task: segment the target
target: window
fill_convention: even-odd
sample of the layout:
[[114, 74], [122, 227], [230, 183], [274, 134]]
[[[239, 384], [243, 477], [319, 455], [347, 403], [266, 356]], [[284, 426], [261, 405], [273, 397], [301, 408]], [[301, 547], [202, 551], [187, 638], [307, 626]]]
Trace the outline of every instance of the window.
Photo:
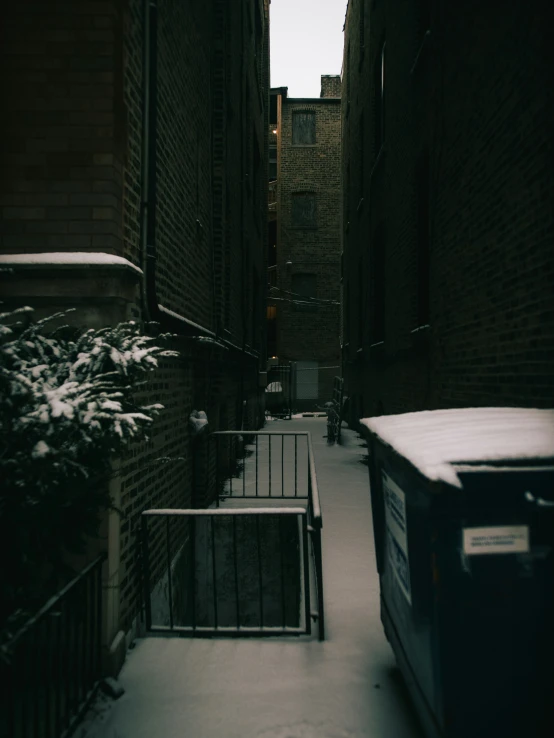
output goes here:
[[375, 155], [378, 155], [383, 145], [385, 137], [385, 61], [386, 43], [383, 41], [377, 58], [374, 65], [374, 79], [373, 83], [374, 91], [374, 109], [375, 151]]
[[317, 311], [318, 305], [314, 302], [310, 302], [310, 298], [317, 298], [317, 279], [315, 274], [303, 273], [292, 274], [292, 292], [291, 299], [294, 301], [293, 306], [296, 311], [305, 312], [312, 312]]
[[292, 195], [291, 212], [291, 226], [298, 228], [313, 228], [317, 226], [316, 213], [316, 198], [315, 193], [296, 193]]
[[373, 344], [384, 341], [385, 337], [385, 278], [386, 274], [385, 265], [385, 233], [384, 224], [380, 223], [375, 230], [370, 247], [370, 328], [371, 330], [370, 341]]
[[293, 112], [292, 119], [292, 141], [293, 145], [312, 145], [316, 143], [315, 118], [315, 112]]
[[429, 223], [429, 165], [427, 152], [425, 152], [418, 161], [415, 172], [417, 207], [417, 258], [418, 280], [417, 293], [418, 297], [417, 304], [417, 325], [422, 326], [428, 324], [429, 320], [430, 276], [429, 271], [430, 264], [429, 243], [430, 234]]

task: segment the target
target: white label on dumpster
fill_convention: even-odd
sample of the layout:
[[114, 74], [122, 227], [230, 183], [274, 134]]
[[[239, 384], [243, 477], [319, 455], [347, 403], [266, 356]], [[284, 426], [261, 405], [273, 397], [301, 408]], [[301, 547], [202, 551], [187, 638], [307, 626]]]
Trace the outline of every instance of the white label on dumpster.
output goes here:
[[463, 529], [463, 545], [464, 553], [468, 555], [487, 554], [529, 553], [529, 526], [496, 526], [494, 527], [479, 527]]
[[387, 532], [387, 544], [388, 558], [401, 590], [411, 606], [411, 593], [407, 535], [407, 527], [405, 494], [391, 478], [383, 471], [382, 476], [383, 491], [385, 510], [385, 520]]

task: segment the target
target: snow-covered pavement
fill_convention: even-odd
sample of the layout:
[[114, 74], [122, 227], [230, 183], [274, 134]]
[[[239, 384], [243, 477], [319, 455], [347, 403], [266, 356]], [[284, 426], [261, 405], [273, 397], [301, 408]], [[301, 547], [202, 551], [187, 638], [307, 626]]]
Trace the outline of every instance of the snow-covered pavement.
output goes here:
[[375, 564], [367, 466], [361, 462], [366, 451], [360, 438], [350, 430], [343, 431], [343, 445], [327, 447], [325, 417], [269, 422], [264, 430], [311, 431], [323, 514], [323, 558], [326, 628], [326, 640], [320, 643], [315, 638], [211, 639], [147, 638], [139, 641], [129, 655], [120, 676], [126, 694], [87, 725], [88, 738], [422, 738], [390, 647], [384, 636], [379, 613], [379, 587]]

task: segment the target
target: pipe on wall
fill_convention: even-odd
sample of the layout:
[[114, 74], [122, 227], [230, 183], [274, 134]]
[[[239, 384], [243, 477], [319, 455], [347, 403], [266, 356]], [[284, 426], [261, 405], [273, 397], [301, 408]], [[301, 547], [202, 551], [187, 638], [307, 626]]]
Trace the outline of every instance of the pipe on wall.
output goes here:
[[165, 329], [183, 336], [213, 338], [225, 348], [240, 353], [242, 361], [246, 356], [258, 362], [260, 358], [257, 353], [246, 350], [245, 346], [239, 347], [231, 341], [219, 336], [213, 331], [190, 320], [165, 307], [159, 302], [156, 286], [156, 263], [157, 181], [157, 130], [158, 96], [157, 92], [158, 68], [158, 0], [143, 0], [143, 58], [142, 62], [143, 92], [142, 127], [141, 206], [141, 232], [140, 236], [143, 272], [142, 301], [144, 313], [149, 321], [157, 322]]

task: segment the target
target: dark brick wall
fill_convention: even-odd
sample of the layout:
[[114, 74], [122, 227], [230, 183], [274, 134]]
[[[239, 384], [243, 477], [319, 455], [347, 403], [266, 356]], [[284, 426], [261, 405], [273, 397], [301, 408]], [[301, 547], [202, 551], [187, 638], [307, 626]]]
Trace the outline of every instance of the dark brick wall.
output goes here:
[[192, 0], [164, 0], [159, 4], [158, 63], [158, 141], [157, 266], [158, 296], [166, 307], [204, 326], [213, 329], [213, 247], [211, 223], [211, 92], [210, 87], [213, 20], [210, 3], [200, 4]]
[[[462, 6], [431, 2], [428, 23], [418, 2], [368, 2], [349, 3], [345, 32], [343, 95], [344, 350], [345, 373], [354, 416], [442, 407], [504, 405], [551, 407], [554, 401], [554, 311], [552, 230], [554, 225], [552, 151], [553, 102], [547, 93], [552, 79], [543, 14], [538, 3], [507, 2], [501, 12], [473, 1]], [[376, 266], [380, 226], [384, 226], [385, 341], [371, 330], [375, 311], [374, 278], [381, 274]], [[376, 151], [378, 98], [375, 72], [385, 38], [385, 143], [380, 154]], [[364, 49], [360, 48], [362, 12], [364, 16]], [[425, 296], [427, 278], [429, 282], [427, 310]], [[428, 158], [428, 175], [422, 164]]]
[[121, 141], [122, 131], [116, 124], [116, 116], [122, 102], [121, 69], [121, 50], [122, 15], [119, 2], [95, 0], [77, 3], [62, 0], [54, 3], [26, 0], [21, 3], [2, 5], [0, 25], [0, 90], [3, 110], [0, 120], [1, 200], [0, 247], [4, 253], [87, 250], [121, 253], [121, 188], [122, 180]]
[[341, 79], [340, 75], [321, 75], [321, 88], [320, 97], [325, 98], [341, 98]]
[[[163, 364], [140, 396], [145, 403], [160, 402], [166, 406], [156, 423], [149, 442], [132, 446], [121, 461], [120, 623], [127, 630], [138, 612], [141, 599], [138, 539], [141, 511], [150, 507], [189, 507], [193, 502], [193, 443], [187, 420], [192, 410], [206, 410], [211, 429], [258, 428], [260, 423], [258, 376], [259, 357], [265, 346], [264, 314], [266, 253], [267, 107], [269, 84], [269, 0], [246, 0], [237, 13], [226, 0], [158, 0], [158, 88], [156, 286], [161, 305], [215, 333], [227, 348], [180, 336], [176, 341], [182, 357]], [[99, 251], [119, 254], [144, 269], [141, 241], [144, 2], [137, 0], [35, 2], [24, 0], [1, 11], [1, 77], [4, 108], [1, 120], [0, 247], [6, 252]], [[144, 319], [139, 288], [126, 313]], [[160, 537], [152, 550], [155, 579], [163, 560]], [[155, 460], [170, 457], [165, 465]]]
[[[317, 98], [304, 100], [288, 98], [280, 94], [277, 143], [278, 151], [277, 223], [277, 284], [281, 291], [272, 293], [282, 299], [273, 302], [277, 307], [277, 353], [281, 361], [317, 361], [320, 366], [340, 366], [339, 328], [340, 272], [340, 101], [336, 99]], [[310, 228], [296, 228], [292, 218], [292, 198], [297, 193], [315, 193], [316, 203], [315, 227]], [[315, 144], [301, 146], [292, 144], [292, 128], [293, 112], [315, 111]], [[290, 301], [296, 299], [293, 281], [296, 274], [315, 274], [316, 291], [314, 296], [321, 302], [309, 310], [299, 308]], [[332, 389], [332, 377], [336, 372], [320, 372], [319, 397], [324, 400], [330, 397]]]
[[[190, 339], [181, 345], [182, 359], [161, 370], [149, 389], [147, 401], [160, 401], [167, 406], [149, 444], [124, 463], [125, 486], [122, 551], [123, 567], [122, 622], [129, 627], [141, 601], [137, 544], [141, 510], [150, 507], [188, 507], [193, 505], [194, 443], [187, 421], [193, 409], [206, 411], [211, 429], [259, 428], [257, 362], [254, 352], [263, 346], [261, 287], [253, 285], [253, 275], [263, 273], [266, 215], [260, 194], [265, 186], [267, 156], [265, 152], [267, 100], [267, 63], [263, 66], [262, 28], [256, 28], [256, 0], [244, 4], [241, 12], [235, 14], [223, 0], [201, 5], [192, 1], [163, 0], [159, 3], [158, 132], [158, 189], [157, 274], [158, 296], [164, 306], [211, 330], [238, 348], [204, 348]], [[127, 159], [129, 166], [140, 147], [140, 128], [129, 125], [141, 108], [136, 81], [140, 78], [140, 19], [137, 0], [133, 0], [129, 22], [135, 31], [137, 44], [127, 35], [126, 118], [129, 132]], [[137, 212], [132, 197], [126, 197], [125, 222], [133, 234]], [[176, 460], [164, 465], [153, 463], [149, 473], [136, 473], [138, 463], [166, 456]], [[162, 573], [163, 556], [153, 551], [155, 573]], [[254, 173], [254, 146], [258, 145], [258, 169]], [[136, 180], [130, 175], [129, 195]], [[243, 356], [240, 350], [244, 346], [250, 353]]]

